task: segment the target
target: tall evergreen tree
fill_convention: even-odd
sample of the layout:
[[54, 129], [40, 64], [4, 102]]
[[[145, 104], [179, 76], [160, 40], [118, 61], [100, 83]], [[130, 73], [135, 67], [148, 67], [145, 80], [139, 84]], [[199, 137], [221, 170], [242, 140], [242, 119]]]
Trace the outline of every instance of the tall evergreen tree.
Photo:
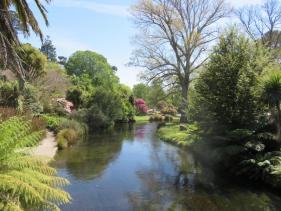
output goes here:
[[264, 68], [269, 64], [269, 59], [270, 57], [262, 46], [249, 40], [243, 36], [238, 34], [234, 28], [230, 32], [220, 38], [219, 44], [214, 48], [213, 52], [210, 56], [210, 61], [206, 66], [205, 70], [200, 76], [195, 86], [196, 91], [198, 95], [196, 99], [197, 103], [196, 107], [201, 108], [199, 114], [202, 120], [212, 121], [212, 123], [228, 129], [243, 128], [247, 128], [254, 126], [256, 115], [258, 111], [257, 98], [255, 94], [255, 87], [257, 83], [258, 76], [262, 73]]
[[54, 46], [51, 40], [50, 41], [50, 36], [47, 36], [47, 37], [44, 41], [40, 49], [41, 52], [46, 55], [47, 58], [49, 62], [50, 61], [56, 62], [57, 60], [56, 48]]

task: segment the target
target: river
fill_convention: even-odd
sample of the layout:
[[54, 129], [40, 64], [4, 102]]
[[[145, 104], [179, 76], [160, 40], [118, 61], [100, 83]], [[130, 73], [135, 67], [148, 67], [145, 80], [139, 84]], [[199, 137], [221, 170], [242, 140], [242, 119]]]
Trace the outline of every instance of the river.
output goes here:
[[235, 185], [215, 174], [212, 169], [202, 165], [196, 160], [192, 153], [161, 141], [156, 135], [157, 124], [152, 123], [125, 125], [105, 134], [92, 136], [77, 146], [58, 152], [52, 165], [58, 170], [59, 175], [68, 179], [72, 184], [64, 188], [72, 195], [73, 200], [71, 204], [61, 206], [61, 210], [66, 211], [129, 211], [133, 210], [154, 211], [176, 210], [207, 211], [215, 210], [224, 211], [254, 211], [281, 210], [281, 198], [276, 194], [263, 190], [254, 190], [248, 187], [243, 187]]

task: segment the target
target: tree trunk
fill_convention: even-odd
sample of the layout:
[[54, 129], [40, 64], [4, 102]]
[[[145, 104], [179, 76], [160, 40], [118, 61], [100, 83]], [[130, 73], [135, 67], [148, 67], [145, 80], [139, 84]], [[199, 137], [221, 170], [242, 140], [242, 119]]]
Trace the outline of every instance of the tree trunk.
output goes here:
[[183, 124], [187, 123], [187, 115], [186, 111], [188, 104], [188, 83], [187, 85], [186, 83], [182, 85], [182, 100], [181, 104], [179, 108], [180, 116], [181, 114], [180, 120], [180, 124]]
[[20, 76], [18, 80], [19, 82], [19, 91], [22, 93], [24, 89], [25, 85], [25, 80], [21, 77]]

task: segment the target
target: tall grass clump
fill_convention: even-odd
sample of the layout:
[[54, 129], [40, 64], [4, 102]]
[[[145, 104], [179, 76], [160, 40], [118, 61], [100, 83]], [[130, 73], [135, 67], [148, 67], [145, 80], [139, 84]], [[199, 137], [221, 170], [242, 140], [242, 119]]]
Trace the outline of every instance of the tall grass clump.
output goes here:
[[58, 148], [60, 149], [64, 149], [69, 147], [75, 144], [79, 140], [79, 136], [77, 132], [75, 130], [71, 129], [63, 129], [57, 134], [57, 138]]

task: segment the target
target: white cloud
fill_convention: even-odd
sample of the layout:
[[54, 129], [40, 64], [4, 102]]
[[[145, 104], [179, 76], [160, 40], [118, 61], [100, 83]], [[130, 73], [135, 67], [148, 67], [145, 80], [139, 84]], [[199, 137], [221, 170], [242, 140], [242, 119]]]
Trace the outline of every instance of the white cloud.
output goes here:
[[97, 3], [97, 2], [85, 0], [57, 0], [52, 2], [54, 6], [63, 7], [74, 7], [86, 9], [99, 13], [111, 15], [115, 16], [119, 16], [126, 17], [130, 15], [128, 9], [129, 7], [124, 5], [110, 4]]

